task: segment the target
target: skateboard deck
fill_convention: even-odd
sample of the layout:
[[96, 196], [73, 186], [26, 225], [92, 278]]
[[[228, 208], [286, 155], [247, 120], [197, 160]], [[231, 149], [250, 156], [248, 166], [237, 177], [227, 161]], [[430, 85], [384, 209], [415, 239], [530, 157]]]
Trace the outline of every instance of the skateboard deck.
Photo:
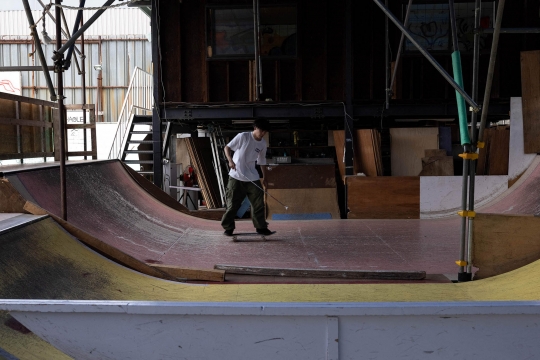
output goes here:
[[276, 233], [276, 231], [273, 231], [271, 234], [267, 235], [263, 235], [255, 232], [251, 233], [237, 233], [232, 235], [233, 242], [242, 241], [238, 239], [240, 238], [245, 237], [259, 237], [263, 240], [261, 241], [266, 241], [266, 237], [270, 236]]

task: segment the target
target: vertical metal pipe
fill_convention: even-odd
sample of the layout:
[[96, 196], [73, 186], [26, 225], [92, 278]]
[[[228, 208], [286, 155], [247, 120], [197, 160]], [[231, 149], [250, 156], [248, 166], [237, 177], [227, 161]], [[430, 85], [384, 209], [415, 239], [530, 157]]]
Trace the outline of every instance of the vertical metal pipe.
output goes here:
[[[462, 210], [464, 211], [467, 209], [468, 179], [470, 160], [464, 159], [463, 162], [462, 200], [461, 205]], [[462, 261], [465, 259], [466, 245], [465, 240], [467, 236], [467, 218], [464, 216], [462, 216], [461, 221], [461, 242], [459, 260]], [[465, 266], [459, 265], [458, 281], [466, 281], [465, 275]], [[467, 152], [469, 150], [469, 146], [465, 144], [464, 148], [464, 152]]]
[[[395, 81], [396, 75], [400, 60], [401, 54], [403, 49], [403, 45], [405, 36], [402, 32], [401, 36], [395, 63], [389, 88], [389, 92], [390, 91], [394, 88], [393, 87]], [[409, 19], [410, 11], [412, 4], [412, 0], [409, 0], [409, 1], [404, 22], [404, 27], [407, 28]]]
[[259, 32], [260, 26], [260, 4], [259, 0], [256, 0], [257, 4], [256, 15], [257, 19], [257, 26], [256, 30], [257, 42], [256, 47], [257, 45], [258, 58], [257, 63], [258, 61], [258, 65], [259, 71], [258, 69], [259, 79], [259, 87], [260, 89], [259, 94], [263, 94], [263, 86], [262, 65], [262, 61], [260, 51], [260, 30]]
[[[84, 33], [81, 36], [81, 70], [80, 75], [81, 73], [82, 93], [83, 117], [83, 123], [86, 124], [87, 118], [87, 112], [85, 108], [86, 102], [86, 78], [85, 80], [86, 75], [85, 60], [85, 44]], [[87, 151], [87, 130], [83, 128], [84, 151]], [[81, 13], [80, 20], [80, 24], [82, 27], [84, 23], [83, 16]], [[84, 159], [89, 159], [86, 155]], [[95, 148], [91, 150], [96, 150]]]
[[[60, 138], [60, 180], [61, 202], [61, 216], [63, 220], [67, 221], [67, 209], [66, 174], [66, 163], [65, 124], [65, 111], [63, 91], [63, 79], [62, 56], [55, 61], [57, 76], [58, 101]], [[61, 21], [56, 21], [56, 43], [57, 49], [60, 49], [62, 45], [61, 30]], [[56, 6], [55, 10], [56, 18], [60, 20], [61, 7]], [[62, 0], [55, 0], [56, 5], [62, 5], [61, 4]]]
[[459, 51], [459, 46], [457, 37], [457, 33], [456, 20], [455, 13], [454, 0], [449, 0], [449, 11], [451, 28], [453, 45], [453, 50], [455, 51]]
[[[98, 102], [99, 105], [97, 110], [97, 120], [95, 121], [103, 121], [103, 105], [102, 82], [103, 78], [102, 76], [102, 72], [103, 72], [102, 68], [98, 71], [98, 79], [97, 77], [98, 82], [97, 86], [98, 100], [97, 98]], [[98, 52], [99, 64], [103, 67], [102, 60], [102, 45], [101, 36], [98, 36]]]
[[[481, 15], [481, 0], [475, 0], [474, 40], [473, 54], [472, 93], [472, 98], [476, 103], [478, 96], [478, 82], [479, 60], [480, 21]], [[468, 280], [472, 280], [472, 248], [473, 240], [474, 218], [469, 216], [467, 248], [467, 266], [466, 271]], [[476, 160], [472, 160], [470, 165], [469, 178], [469, 210], [474, 212], [475, 186]], [[476, 147], [478, 136], [478, 132], [476, 131], [477, 123], [477, 113], [473, 112], [471, 115], [471, 131], [470, 136], [472, 140], [472, 151], [476, 152], [477, 148]]]
[[259, 101], [259, 76], [258, 55], [259, 57], [258, 50], [258, 35], [257, 12], [257, 0], [253, 0], [253, 16], [254, 28], [253, 32], [254, 38], [254, 54], [255, 76], [255, 101]]
[[[389, 105], [390, 97], [390, 90], [389, 86], [390, 72], [390, 64], [389, 45], [390, 47], [389, 40], [389, 21], [388, 17], [385, 17], [385, 87], [386, 91], [385, 92], [385, 108], [389, 110], [390, 104]], [[388, 9], [388, 0], [385, 0], [385, 5]]]
[[33, 38], [35, 43], [36, 49], [43, 71], [47, 85], [49, 89], [51, 102], [56, 100], [56, 94], [48, 68], [46, 60], [41, 46], [40, 39], [37, 33], [32, 13], [31, 12], [28, 0], [22, 0], [25, 11], [29, 24], [31, 28]]
[[478, 138], [479, 142], [483, 140], [483, 134], [488, 114], [489, 105], [489, 101], [491, 93], [492, 84], [496, 59], [499, 37], [502, 19], [503, 12], [504, 10], [505, 0], [499, 0], [497, 11], [496, 20], [494, 29], [492, 46], [490, 54], [490, 58], [488, 67], [488, 71], [483, 103], [480, 127]]

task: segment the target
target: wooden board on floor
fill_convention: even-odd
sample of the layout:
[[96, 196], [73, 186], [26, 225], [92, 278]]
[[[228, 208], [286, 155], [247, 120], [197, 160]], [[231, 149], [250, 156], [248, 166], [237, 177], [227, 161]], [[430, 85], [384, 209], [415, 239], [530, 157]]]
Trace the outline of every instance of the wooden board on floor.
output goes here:
[[347, 203], [349, 211], [347, 218], [351, 219], [418, 219], [420, 216], [420, 177], [381, 177], [347, 176], [345, 180], [347, 192]]
[[223, 282], [225, 279], [225, 271], [221, 270], [207, 269], [202, 269], [186, 268], [172, 265], [158, 264], [147, 264], [160, 270], [165, 273], [166, 273], [175, 278], [191, 280], [210, 281]]
[[505, 273], [517, 269], [540, 259], [540, 217], [528, 215], [477, 214], [474, 221], [473, 236], [474, 240], [473, 253], [473, 265], [479, 269], [475, 274], [474, 279], [481, 279]]
[[540, 49], [533, 51], [527, 51], [521, 52], [521, 67], [522, 99], [524, 146], [524, 154], [540, 153]]
[[438, 138], [438, 128], [394, 128], [390, 129], [391, 141], [391, 172], [392, 176], [417, 176], [422, 170], [422, 164], [421, 160], [425, 155], [425, 149], [439, 149]]
[[307, 214], [330, 213], [333, 219], [340, 219], [340, 215], [337, 197], [337, 192], [336, 188], [310, 188], [308, 189], [269, 189], [268, 193], [273, 196], [288, 207], [287, 209], [270, 196], [265, 195], [265, 199], [267, 206], [267, 218], [271, 219], [273, 214]]

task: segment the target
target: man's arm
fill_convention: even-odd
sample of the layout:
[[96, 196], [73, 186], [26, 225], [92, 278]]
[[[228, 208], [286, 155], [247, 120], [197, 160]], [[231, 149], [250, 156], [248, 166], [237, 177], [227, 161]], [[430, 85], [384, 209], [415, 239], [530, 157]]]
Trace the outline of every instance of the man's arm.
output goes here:
[[224, 151], [229, 163], [229, 167], [232, 169], [236, 169], [236, 166], [234, 162], [233, 161], [231, 153], [231, 149], [229, 146], [225, 146]]

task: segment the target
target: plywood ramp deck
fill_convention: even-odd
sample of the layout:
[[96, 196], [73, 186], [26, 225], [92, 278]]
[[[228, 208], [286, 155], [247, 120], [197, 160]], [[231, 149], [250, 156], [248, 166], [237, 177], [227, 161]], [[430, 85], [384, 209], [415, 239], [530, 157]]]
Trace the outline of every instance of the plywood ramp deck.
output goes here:
[[[425, 271], [429, 274], [445, 274], [457, 272], [455, 262], [459, 253], [459, 222], [457, 218], [431, 221], [375, 220], [270, 221], [270, 229], [279, 232], [266, 242], [235, 243], [225, 236], [219, 222], [192, 217], [168, 207], [149, 194], [136, 183], [120, 163], [111, 161], [67, 166], [68, 222], [96, 238], [145, 263], [172, 265], [200, 269], [213, 269], [215, 264], [285, 268], [360, 270], [384, 270]], [[10, 183], [18, 188], [28, 199], [57, 216], [60, 212], [59, 179], [57, 167], [7, 174]], [[237, 221], [237, 232], [253, 232], [251, 221]]]

